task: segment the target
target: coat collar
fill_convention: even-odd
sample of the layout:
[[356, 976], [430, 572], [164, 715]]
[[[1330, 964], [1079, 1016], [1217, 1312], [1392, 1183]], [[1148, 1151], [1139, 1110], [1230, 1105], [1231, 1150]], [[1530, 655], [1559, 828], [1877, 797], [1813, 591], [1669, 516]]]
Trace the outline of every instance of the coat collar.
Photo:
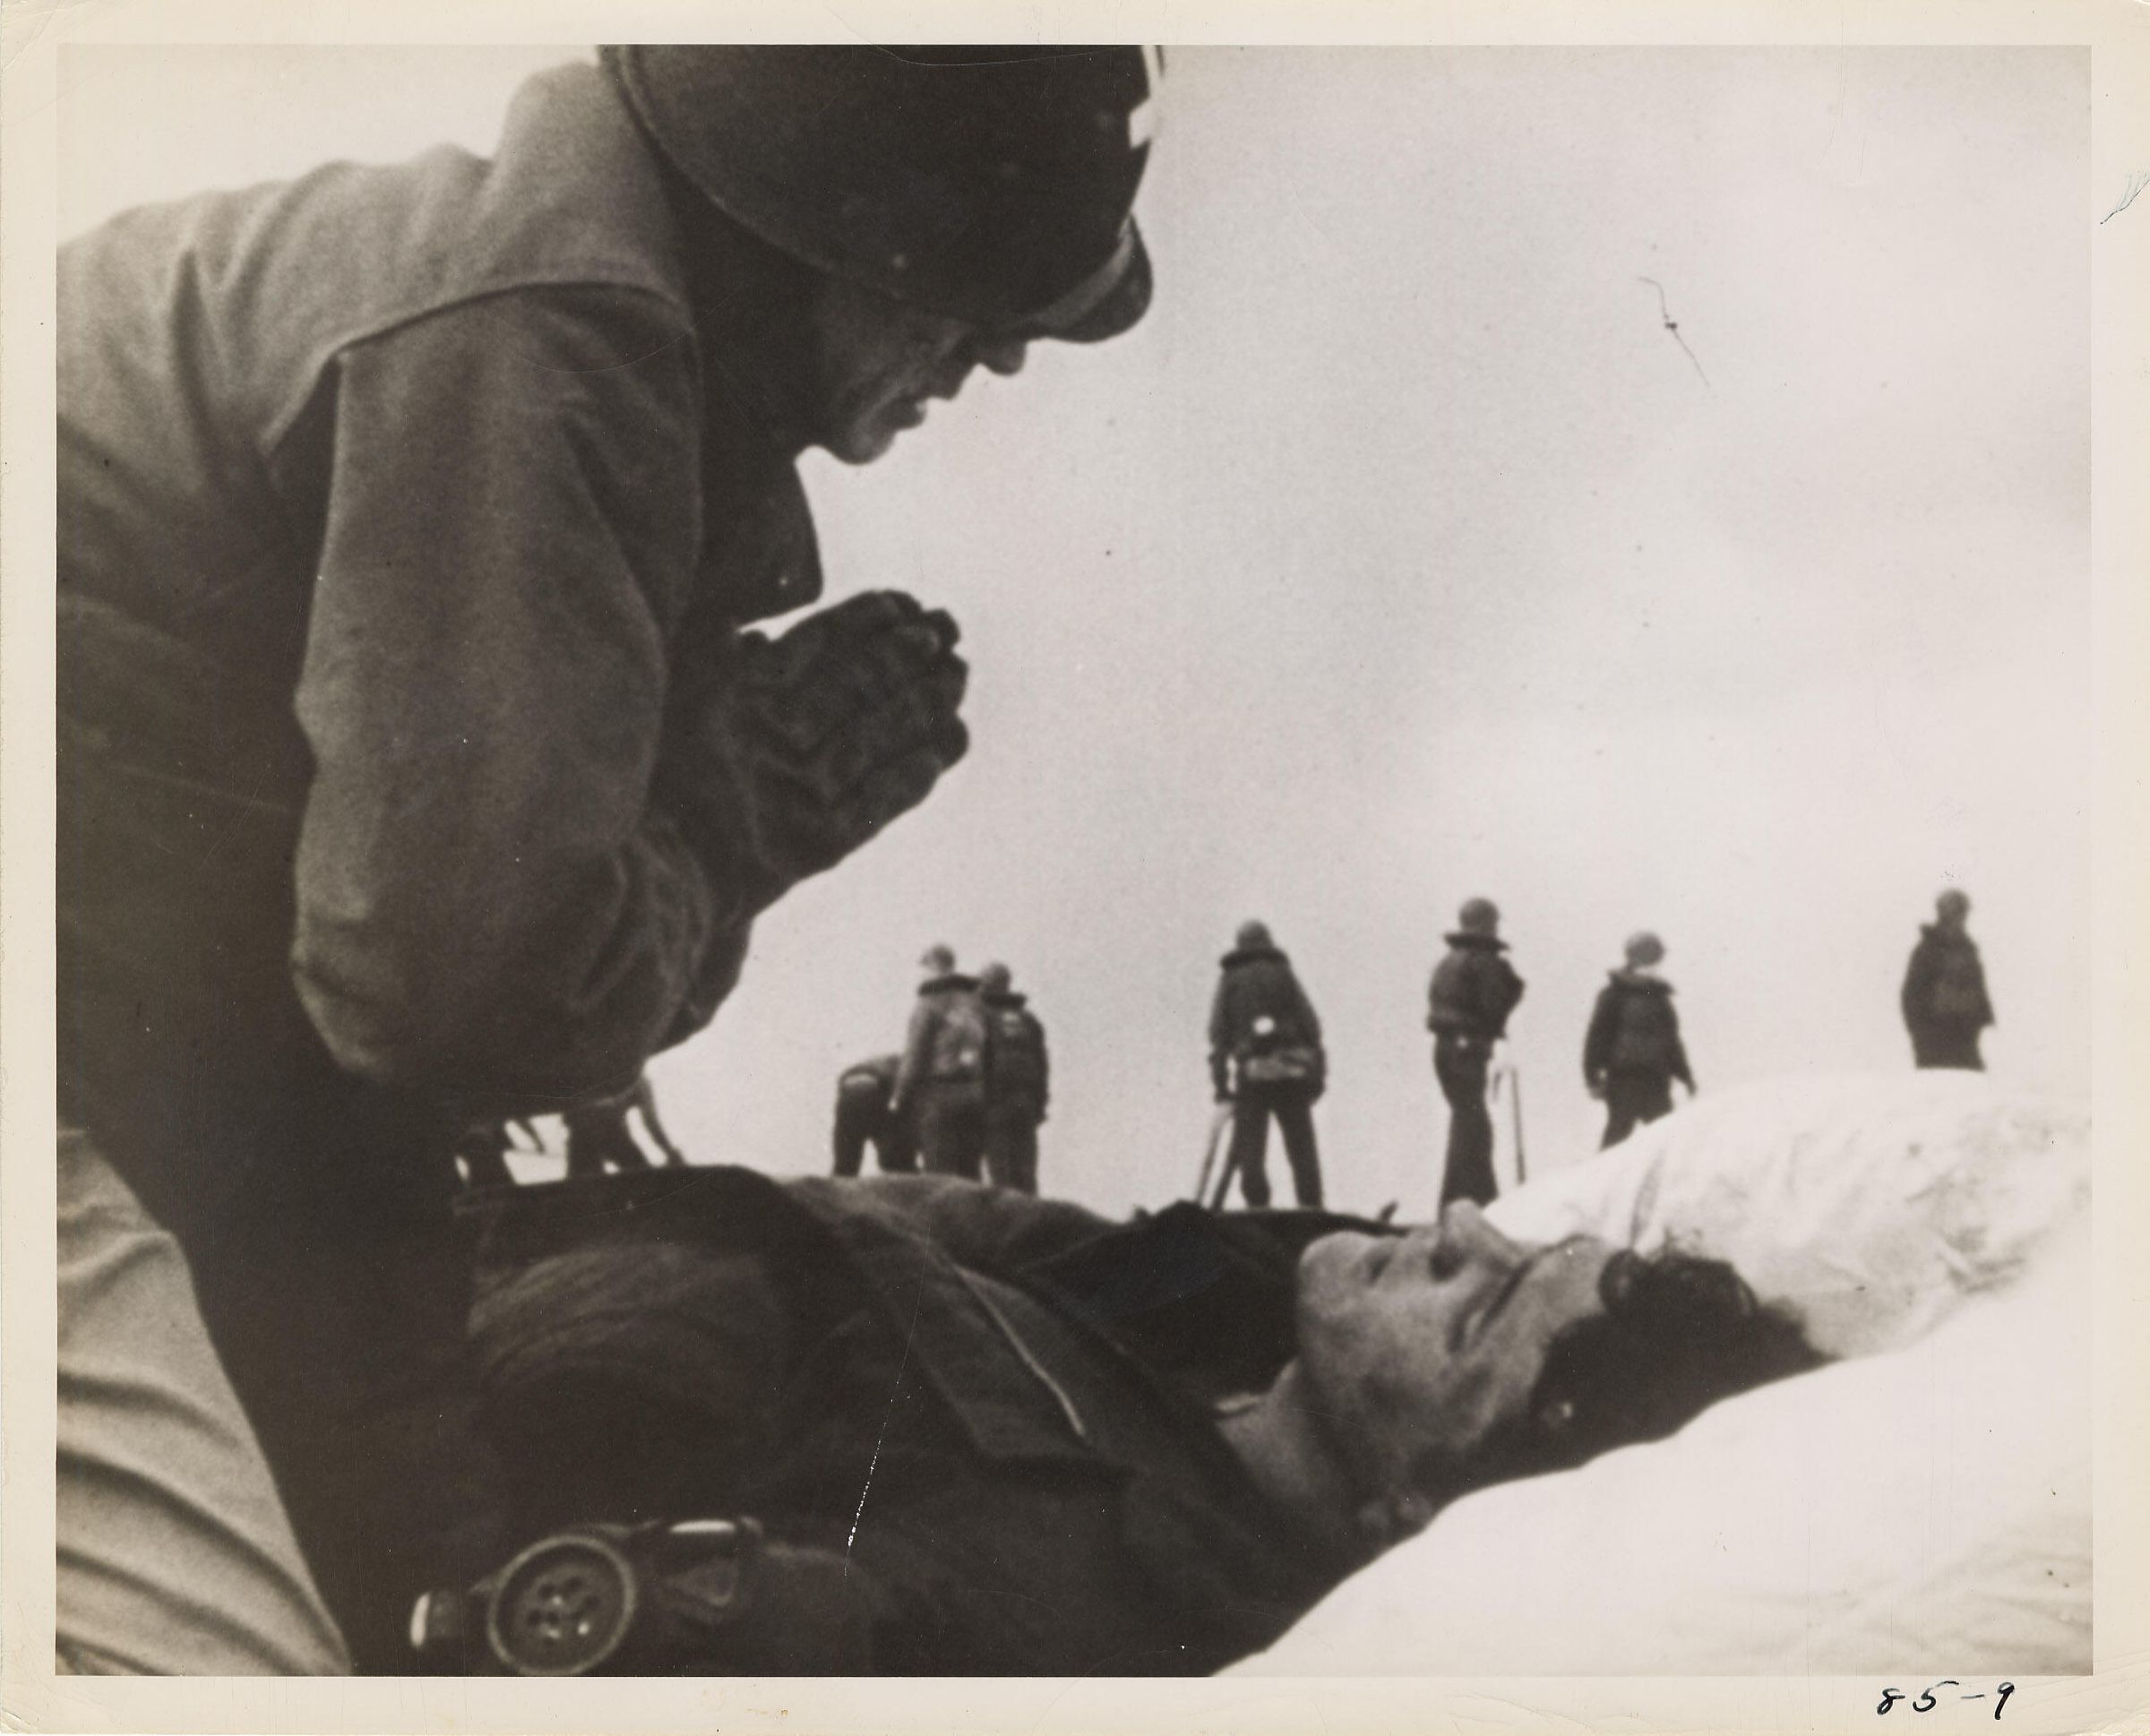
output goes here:
[[667, 185], [667, 170], [598, 68], [574, 64], [539, 74], [523, 85], [512, 104], [483, 212], [497, 266], [522, 280], [580, 272], [648, 288], [684, 310], [693, 326], [702, 409], [701, 575], [715, 608], [733, 624], [783, 614], [815, 602], [823, 588], [818, 541], [796, 462], [800, 443], [785, 427], [802, 373], [800, 314], [761, 279], [783, 270], [753, 254], [756, 245], [723, 221], [684, 232], [692, 212]]

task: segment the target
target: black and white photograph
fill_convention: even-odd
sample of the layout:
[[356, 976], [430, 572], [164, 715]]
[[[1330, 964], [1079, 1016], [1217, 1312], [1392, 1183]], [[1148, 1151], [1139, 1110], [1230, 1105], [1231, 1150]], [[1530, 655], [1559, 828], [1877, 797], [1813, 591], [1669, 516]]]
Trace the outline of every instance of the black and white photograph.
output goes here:
[[[1801, 17], [1727, 6], [1615, 29], [1621, 8], [1388, 17], [1389, 39], [1283, 39], [1268, 13], [882, 8], [786, 27], [768, 7], [564, 7], [501, 41], [502, 14], [155, 9], [8, 20], [7, 1160], [9, 1282], [8, 1721], [20, 1728], [970, 1730], [2121, 1729], [2150, 1715], [2142, 1490], [2141, 873], [2142, 408], [2150, 167], [2143, 44], [2099, 5]], [[162, 1700], [111, 1678], [432, 1678], [400, 1697]]]

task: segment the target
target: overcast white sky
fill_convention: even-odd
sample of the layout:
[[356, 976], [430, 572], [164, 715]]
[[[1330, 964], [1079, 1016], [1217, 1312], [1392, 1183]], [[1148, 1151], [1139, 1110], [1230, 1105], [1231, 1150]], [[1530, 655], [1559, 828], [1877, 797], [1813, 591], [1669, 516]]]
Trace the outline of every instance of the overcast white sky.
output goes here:
[[[1630, 929], [1660, 930], [1704, 1089], [1782, 1071], [1909, 1065], [1894, 999], [1905, 952], [1943, 885], [1967, 888], [2002, 1020], [1987, 1043], [1994, 1070], [2029, 1087], [2081, 1096], [2090, 1082], [2088, 54], [2069, 49], [1208, 49], [1170, 51], [1157, 149], [1140, 209], [1160, 282], [1151, 319], [1111, 346], [1038, 350], [1020, 380], [981, 379], [877, 466], [808, 462], [832, 595], [893, 584], [956, 612], [972, 659], [973, 753], [922, 811], [764, 919], [745, 984], [710, 1032], [658, 1066], [666, 1119], [697, 1156], [797, 1171], [823, 1165], [833, 1073], [899, 1039], [923, 944], [1008, 960], [1051, 1029], [1057, 1079], [1045, 1184], [1110, 1209], [1164, 1200], [1189, 1186], [1209, 1115], [1202, 1030], [1217, 956], [1245, 916], [1269, 921], [1329, 1026], [1333, 1088], [1317, 1113], [1337, 1203], [1431, 1205], [1444, 1123], [1421, 1028], [1425, 977], [1463, 897], [1496, 898], [1530, 992], [1515, 1022], [1535, 1170], [1581, 1158], [1596, 1142], [1578, 1061], [1591, 996]], [[65, 49], [61, 233], [133, 202], [294, 173], [333, 156], [391, 161], [443, 139], [488, 150], [516, 82], [574, 50]], [[1663, 329], [1654, 277], [1707, 379]]]

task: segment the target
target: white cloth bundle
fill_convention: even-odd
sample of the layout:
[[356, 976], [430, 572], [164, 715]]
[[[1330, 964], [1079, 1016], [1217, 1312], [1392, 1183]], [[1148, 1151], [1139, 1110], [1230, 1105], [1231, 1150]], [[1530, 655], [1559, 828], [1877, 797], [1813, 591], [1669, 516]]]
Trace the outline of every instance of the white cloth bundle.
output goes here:
[[1793, 1307], [1819, 1347], [1849, 1360], [1717, 1405], [1672, 1440], [1617, 1451], [1573, 1472], [1492, 1488], [1455, 1504], [1430, 1529], [1343, 1585], [1271, 1650], [1236, 1667], [1243, 1674], [1956, 1674], [2077, 1673], [2090, 1669], [2089, 1139], [2077, 1113], [2007, 1096], [1978, 1075], [1932, 1074], [1770, 1083], [1701, 1100], [1601, 1159], [1557, 1173], [1500, 1202], [1492, 1216], [1509, 1234], [1535, 1242], [1583, 1230], [1648, 1252], [1669, 1242], [1733, 1262], [1765, 1300]]

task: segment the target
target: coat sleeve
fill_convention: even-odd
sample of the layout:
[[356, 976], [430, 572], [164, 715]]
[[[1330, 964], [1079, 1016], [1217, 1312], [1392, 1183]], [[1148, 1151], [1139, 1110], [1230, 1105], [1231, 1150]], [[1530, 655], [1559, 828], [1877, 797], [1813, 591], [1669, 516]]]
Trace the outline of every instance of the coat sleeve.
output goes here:
[[1695, 1088], [1691, 1069], [1684, 1045], [1677, 1010], [1668, 1002], [1667, 1010], [1669, 1035], [1668, 1067], [1671, 1077], [1683, 1084], [1691, 1094]]
[[1497, 1039], [1505, 1036], [1507, 1021], [1525, 994], [1525, 984], [1504, 957], [1492, 953], [1480, 980], [1480, 1008], [1486, 1029]]
[[294, 975], [307, 1010], [340, 1063], [367, 1079], [546, 1103], [631, 1080], [649, 1053], [707, 1018], [737, 976], [750, 915], [705, 869], [678, 823], [649, 798], [662, 745], [670, 633], [686, 603], [701, 537], [697, 388], [664, 305], [630, 291], [585, 288], [508, 294], [446, 310], [351, 348], [334, 365], [331, 488], [296, 709], [317, 762], [297, 844]]
[[1595, 1087], [1602, 1082], [1610, 1065], [1616, 1034], [1618, 1015], [1618, 992], [1609, 984], [1597, 994], [1586, 1036], [1583, 1055], [1583, 1070], [1587, 1085]]
[[1214, 1091], [1221, 1096], [1227, 1091], [1229, 1085], [1229, 1064], [1234, 1036], [1232, 1026], [1229, 975], [1220, 975], [1214, 995], [1208, 1022], [1208, 1063]]
[[922, 997], [916, 1003], [907, 1027], [906, 1044], [897, 1070], [891, 1100], [891, 1112], [899, 1113], [906, 1110], [925, 1074], [940, 1022], [938, 1010], [931, 1000]]
[[1310, 1041], [1319, 1048], [1323, 1042], [1320, 1020], [1301, 983], [1294, 973], [1287, 980], [1295, 1014], [1302, 1022]]
[[1926, 1024], [1929, 1015], [1929, 1003], [1936, 950], [1924, 937], [1914, 946], [1909, 957], [1899, 996], [1900, 1010], [1906, 1027], [1915, 1029]]

